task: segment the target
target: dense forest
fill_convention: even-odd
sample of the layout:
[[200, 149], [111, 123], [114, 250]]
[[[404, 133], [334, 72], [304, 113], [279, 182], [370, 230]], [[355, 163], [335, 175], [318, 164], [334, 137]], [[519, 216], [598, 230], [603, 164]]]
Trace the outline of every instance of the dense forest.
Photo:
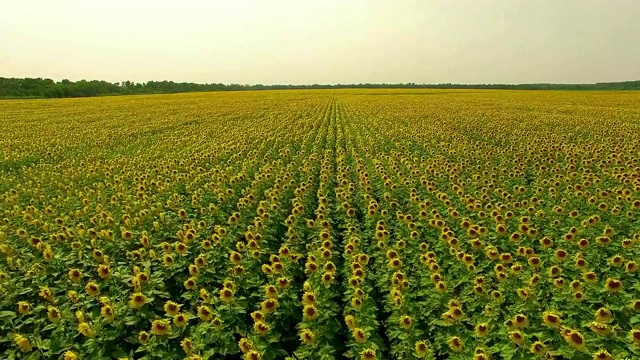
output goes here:
[[218, 83], [202, 84], [182, 82], [178, 83], [171, 81], [150, 81], [143, 83], [138, 83], [127, 81], [117, 83], [95, 80], [88, 81], [84, 80], [76, 81], [63, 80], [58, 82], [50, 79], [36, 78], [0, 78], [0, 98], [57, 98], [139, 94], [175, 93], [188, 92], [227, 91], [250, 90], [301, 89], [365, 88], [419, 88], [442, 89], [501, 89], [524, 90], [640, 90], [640, 80], [636, 81], [584, 84], [453, 84], [449, 83], [439, 84], [422, 84], [410, 83], [388, 84], [374, 84], [370, 83], [358, 84], [344, 84], [330, 85], [324, 84], [302, 85], [266, 85], [226, 84]]

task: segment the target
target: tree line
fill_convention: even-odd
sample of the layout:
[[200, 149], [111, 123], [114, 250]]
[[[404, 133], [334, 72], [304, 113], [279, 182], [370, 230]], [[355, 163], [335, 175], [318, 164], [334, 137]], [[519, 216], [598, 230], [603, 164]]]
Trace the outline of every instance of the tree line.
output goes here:
[[39, 78], [6, 78], [0, 77], [0, 98], [57, 98], [86, 97], [116, 95], [172, 93], [253, 90], [304, 89], [370, 88], [440, 89], [498, 89], [521, 90], [640, 90], [640, 81], [613, 82], [589, 84], [552, 84], [548, 83], [532, 84], [454, 84], [450, 83], [434, 84], [401, 83], [393, 84], [379, 84], [371, 83], [331, 85], [327, 84], [297, 85], [228, 84], [216, 83], [201, 84], [197, 83], [165, 81], [151, 81], [140, 83], [126, 81], [113, 83], [99, 80], [82, 80], [74, 82], [69, 80], [55, 81], [51, 79]]

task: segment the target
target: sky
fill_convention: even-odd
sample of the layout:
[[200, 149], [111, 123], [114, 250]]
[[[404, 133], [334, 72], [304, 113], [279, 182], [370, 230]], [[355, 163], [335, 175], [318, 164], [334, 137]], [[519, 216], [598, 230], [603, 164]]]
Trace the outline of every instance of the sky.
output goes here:
[[41, 77], [62, 80], [96, 79], [117, 82], [127, 80], [138, 82], [153, 80], [252, 84], [421, 83], [586, 83], [640, 79], [640, 0], [261, 0], [150, 0], [3, 0], [0, 9], [0, 77]]

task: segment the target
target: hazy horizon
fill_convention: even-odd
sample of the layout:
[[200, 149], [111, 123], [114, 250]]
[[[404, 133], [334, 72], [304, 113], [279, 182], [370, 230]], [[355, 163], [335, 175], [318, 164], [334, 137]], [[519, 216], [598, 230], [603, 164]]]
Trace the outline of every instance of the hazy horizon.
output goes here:
[[551, 0], [407, 1], [203, 1], [199, 0], [169, 1], [112, 1], [105, 5], [73, 0], [50, 1], [32, 0], [5, 4], [0, 15], [0, 77], [35, 77], [77, 80], [135, 81], [168, 80], [179, 82], [260, 84], [415, 83], [589, 83], [640, 80], [640, 1]]

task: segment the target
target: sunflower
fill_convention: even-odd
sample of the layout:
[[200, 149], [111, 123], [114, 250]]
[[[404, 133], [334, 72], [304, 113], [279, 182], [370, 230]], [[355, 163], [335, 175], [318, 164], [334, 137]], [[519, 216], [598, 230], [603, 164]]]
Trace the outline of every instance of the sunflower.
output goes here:
[[180, 343], [181, 346], [184, 351], [187, 355], [191, 355], [193, 352], [193, 344], [192, 340], [188, 338], [184, 338]]
[[304, 319], [309, 320], [313, 320], [317, 318], [318, 316], [318, 311], [314, 304], [308, 304], [310, 305], [305, 305], [303, 309], [303, 315]]
[[106, 279], [110, 277], [111, 275], [111, 270], [109, 265], [100, 264], [98, 268], [98, 276], [103, 279]]
[[640, 330], [636, 329], [632, 329], [629, 333], [629, 341], [637, 347], [640, 347]]
[[164, 254], [163, 258], [163, 262], [165, 266], [172, 266], [175, 262], [172, 255], [170, 254]]
[[543, 314], [543, 322], [548, 326], [552, 328], [560, 328], [562, 321], [560, 317], [557, 313], [550, 311], [545, 311]]
[[399, 321], [401, 326], [406, 330], [412, 329], [411, 328], [413, 324], [413, 321], [411, 317], [406, 315], [404, 315], [400, 317]]
[[101, 315], [108, 321], [112, 320], [115, 316], [115, 314], [113, 309], [110, 305], [106, 305], [101, 307]]
[[273, 285], [266, 285], [264, 289], [265, 293], [265, 295], [267, 298], [274, 299], [278, 297], [278, 293], [277, 288]]
[[243, 337], [239, 340], [238, 345], [242, 353], [246, 354], [252, 350], [253, 348], [253, 343], [249, 340], [248, 339]]
[[612, 334], [612, 329], [609, 325], [595, 321], [588, 324], [589, 329], [595, 333], [600, 336], [607, 336], [611, 334]]
[[314, 344], [316, 340], [316, 336], [311, 330], [307, 329], [303, 329], [300, 333], [299, 335], [302, 342], [307, 345], [310, 346], [314, 345]]
[[188, 277], [183, 283], [184, 287], [188, 290], [194, 290], [196, 287], [196, 279], [192, 277]]
[[253, 328], [255, 333], [260, 335], [263, 336], [267, 335], [269, 333], [270, 329], [270, 327], [265, 323], [261, 321], [257, 321], [259, 322], [255, 322]]
[[164, 305], [164, 309], [165, 313], [169, 316], [174, 316], [178, 314], [180, 310], [181, 305], [176, 303], [172, 301], [167, 301]]
[[422, 341], [417, 341], [415, 344], [415, 353], [416, 357], [421, 358], [427, 358], [430, 352], [430, 350], [426, 342], [421, 340]]
[[158, 336], [162, 336], [167, 335], [170, 331], [171, 328], [169, 323], [167, 321], [163, 320], [153, 320], [151, 329], [152, 333]]
[[224, 288], [220, 290], [220, 299], [224, 302], [228, 304], [234, 301], [234, 293], [231, 289], [224, 287], [226, 288]]
[[251, 313], [251, 315], [252, 319], [257, 322], [258, 321], [263, 321], [265, 317], [265, 315], [260, 311], [255, 311]]
[[47, 315], [50, 321], [57, 324], [58, 323], [60, 322], [61, 316], [59, 311], [56, 307], [50, 306], [49, 306], [47, 310]]
[[377, 358], [376, 353], [376, 351], [372, 349], [364, 349], [360, 354], [360, 356], [361, 360], [374, 360]]
[[184, 327], [186, 326], [188, 321], [187, 317], [183, 314], [181, 313], [179, 313], [173, 316], [173, 324], [178, 327]]
[[453, 336], [448, 339], [447, 343], [451, 350], [455, 352], [462, 352], [464, 345], [462, 339], [457, 336]]
[[535, 355], [541, 357], [545, 355], [546, 353], [546, 345], [541, 341], [537, 341], [532, 344], [530, 348], [530, 352]]
[[525, 339], [524, 335], [521, 331], [517, 330], [509, 332], [509, 337], [512, 342], [519, 346], [523, 346]]
[[29, 313], [30, 309], [30, 304], [27, 302], [23, 301], [19, 301], [17, 304], [18, 310], [20, 314], [25, 314]]
[[366, 333], [363, 329], [359, 328], [354, 328], [352, 331], [352, 335], [353, 337], [356, 342], [361, 344], [366, 342], [368, 337]]
[[592, 271], [590, 271], [583, 274], [583, 278], [585, 281], [586, 282], [590, 284], [594, 284], [598, 282], [598, 277], [596, 273]]
[[260, 353], [254, 350], [250, 350], [247, 354], [246, 352], [244, 359], [247, 360], [261, 360], [261, 356]]
[[302, 297], [302, 300], [305, 305], [312, 305], [316, 303], [316, 297], [314, 293], [310, 292], [305, 292]]
[[576, 330], [568, 330], [563, 333], [563, 336], [566, 342], [571, 346], [578, 349], [583, 349], [585, 346], [585, 341], [584, 337], [581, 333]]
[[53, 295], [51, 291], [48, 287], [41, 287], [39, 291], [39, 296], [48, 301], [51, 302], [53, 301]]
[[146, 344], [149, 339], [149, 333], [145, 331], [140, 331], [138, 335], [138, 341], [142, 344]]
[[489, 327], [487, 323], [479, 323], [475, 326], [474, 331], [477, 337], [482, 337], [488, 335], [489, 331]]
[[284, 289], [288, 288], [290, 284], [290, 280], [288, 278], [284, 277], [277, 279], [278, 285], [278, 286], [280, 289]]
[[80, 322], [78, 326], [78, 331], [83, 335], [88, 338], [92, 338], [95, 336], [95, 332], [91, 326], [88, 323], [84, 322]]
[[133, 309], [138, 309], [145, 305], [146, 304], [148, 300], [146, 296], [144, 294], [140, 293], [135, 293], [131, 295], [129, 302], [129, 306]]
[[80, 270], [76, 268], [72, 269], [70, 269], [68, 273], [69, 279], [74, 282], [78, 282], [81, 280], [82, 274]]
[[66, 360], [77, 360], [78, 358], [76, 354], [72, 351], [70, 350], [68, 350], [64, 352], [63, 359]]
[[198, 307], [197, 314], [198, 312], [198, 317], [203, 321], [207, 321], [211, 320], [213, 316], [213, 312], [212, 311], [209, 307], [205, 305], [202, 305]]
[[43, 257], [46, 261], [50, 261], [54, 258], [54, 254], [52, 249], [48, 244], [43, 251]]
[[609, 323], [614, 320], [611, 311], [605, 307], [600, 307], [595, 313], [596, 320], [601, 323]]
[[275, 299], [265, 299], [261, 304], [261, 308], [264, 314], [265, 313], [270, 313], [274, 311], [278, 308], [279, 302]]
[[75, 291], [71, 290], [67, 292], [67, 295], [70, 301], [75, 304], [76, 303], [79, 301], [79, 297], [77, 292]]
[[326, 272], [322, 275], [322, 280], [323, 284], [328, 285], [332, 283], [334, 279], [334, 278], [333, 274]]
[[32, 351], [32, 347], [30, 341], [25, 337], [19, 334], [14, 334], [13, 339], [17, 346], [24, 352], [28, 352]]
[[606, 291], [616, 293], [622, 291], [623, 287], [622, 283], [619, 279], [611, 278], [606, 279], [605, 288]]
[[593, 360], [614, 360], [613, 356], [605, 349], [601, 349], [596, 352], [595, 352], [593, 356]]

